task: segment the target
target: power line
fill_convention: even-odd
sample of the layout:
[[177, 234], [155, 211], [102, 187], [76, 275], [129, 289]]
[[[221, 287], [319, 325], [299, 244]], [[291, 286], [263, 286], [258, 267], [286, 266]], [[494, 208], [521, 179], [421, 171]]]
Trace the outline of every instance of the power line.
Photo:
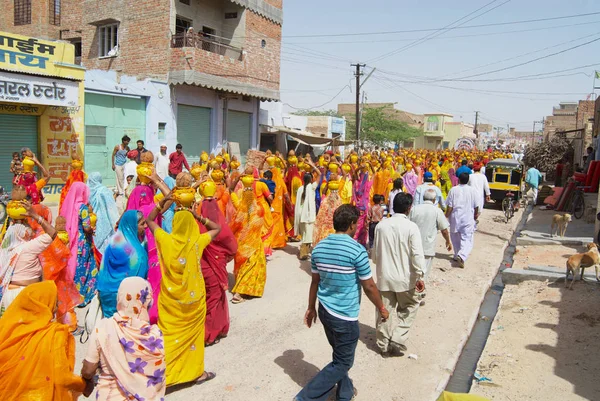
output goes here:
[[[554, 17], [524, 20], [510, 21], [506, 22], [460, 26], [453, 29], [468, 29], [485, 27], [524, 24], [565, 19], [584, 17], [598, 15], [600, 14], [600, 12], [593, 12], [591, 13], [587, 13]], [[357, 33], [320, 34], [302, 35], [287, 35], [282, 38], [299, 38], [322, 37], [333, 37], [356, 36], [379, 35], [384, 35], [406, 33], [425, 32], [438, 31], [445, 28], [430, 28], [428, 29], [400, 30], [396, 31], [363, 32]]]
[[[526, 29], [506, 31], [495, 32], [464, 35], [446, 36], [433, 38], [430, 40], [444, 40], [475, 37], [490, 36], [505, 35], [509, 34], [530, 32], [564, 28], [588, 25], [599, 24], [600, 22], [594, 21], [590, 22], [545, 27]], [[284, 44], [289, 45], [310, 44], [315, 45], [338, 44], [354, 44], [365, 43], [372, 44], [374, 40], [357, 41], [359, 40], [353, 40], [351, 41], [332, 41], [326, 42], [322, 41], [302, 42], [283, 42]], [[377, 40], [377, 43], [398, 42], [408, 42], [416, 40], [418, 38], [407, 38], [403, 39], [399, 39]], [[455, 29], [461, 28], [460, 26]]]
[[[432, 38], [439, 36], [455, 28], [454, 25], [474, 14], [475, 14], [493, 4], [499, 0], [492, 0], [492, 1], [470, 13], [449, 24], [444, 27], [417, 40], [407, 45], [400, 48], [384, 54], [368, 61], [370, 63], [378, 62], [384, 59], [402, 52], [411, 48], [417, 45], [425, 42]], [[458, 26], [461, 26], [472, 20], [477, 18], [511, 1], [512, 0], [506, 0], [506, 1], [480, 14], [476, 15], [470, 19], [459, 24]]]
[[312, 110], [320, 108], [325, 106], [330, 103], [334, 100], [347, 88], [352, 92], [352, 89], [350, 85], [350, 81], [352, 80], [351, 78], [348, 84], [344, 85], [339, 92], [328, 101], [322, 104], [315, 106], [307, 108], [306, 107], [302, 108], [295, 107], [287, 103], [283, 103], [283, 104], [296, 110]]

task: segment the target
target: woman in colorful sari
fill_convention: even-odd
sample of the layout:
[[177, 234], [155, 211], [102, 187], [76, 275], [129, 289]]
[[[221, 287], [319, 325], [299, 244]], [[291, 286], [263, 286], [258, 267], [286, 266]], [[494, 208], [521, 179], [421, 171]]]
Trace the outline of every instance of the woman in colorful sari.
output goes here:
[[97, 223], [94, 235], [94, 243], [100, 253], [104, 254], [110, 238], [115, 232], [115, 226], [119, 218], [119, 214], [117, 205], [114, 199], [114, 193], [102, 184], [102, 175], [98, 172], [94, 172], [89, 175], [87, 184], [90, 190], [89, 201], [97, 218]]
[[296, 236], [299, 234], [294, 232], [294, 225], [295, 213], [294, 209], [296, 205], [296, 197], [298, 190], [298, 188], [302, 186], [303, 180], [297, 164], [299, 159], [294, 155], [290, 155], [288, 158], [288, 164], [285, 175], [285, 179], [284, 179], [287, 190], [290, 196], [291, 204], [291, 208], [287, 209], [284, 218], [290, 222], [290, 231], [288, 231], [288, 236], [297, 242]]
[[0, 316], [26, 287], [39, 282], [43, 280], [43, 269], [38, 256], [49, 247], [56, 235], [56, 229], [36, 213], [30, 203], [25, 202], [26, 215], [38, 221], [45, 232], [37, 237], [31, 227], [22, 220], [16, 221], [6, 230], [0, 249]]
[[418, 185], [418, 178], [414, 171], [413, 166], [409, 163], [406, 167], [406, 171], [407, 171], [404, 176], [403, 179], [404, 186], [407, 192], [413, 196], [415, 192]]
[[104, 254], [97, 280], [97, 287], [100, 303], [104, 317], [109, 319], [117, 312], [117, 295], [119, 287], [125, 278], [137, 276], [146, 279], [148, 272], [148, 257], [146, 249], [142, 242], [144, 237], [147, 226], [142, 211], [129, 211], [124, 213], [119, 223], [118, 230], [111, 238]]
[[[173, 204], [166, 210], [162, 214], [162, 228], [168, 233], [172, 232], [173, 221], [175, 210], [175, 205]], [[174, 178], [168, 176], [163, 179], [165, 184], [171, 191], [175, 187], [176, 183]], [[164, 194], [161, 190], [159, 193], [160, 196], [154, 197], [160, 199], [164, 198]]]
[[271, 246], [274, 249], [283, 249], [287, 244], [287, 232], [290, 230], [291, 226], [285, 217], [286, 215], [286, 210], [291, 211], [291, 202], [280, 167], [273, 167], [269, 169], [273, 175], [273, 180], [276, 184], [276, 188], [272, 204], [273, 228]]
[[100, 373], [96, 387], [97, 393], [95, 399], [99, 401], [162, 400], [165, 394], [165, 350], [162, 333], [157, 326], [149, 323], [148, 310], [152, 302], [152, 292], [149, 282], [139, 277], [128, 277], [121, 282], [118, 290], [116, 311], [113, 315], [100, 321], [92, 332], [81, 374], [84, 379], [91, 382], [100, 367]]
[[236, 282], [232, 292], [234, 296], [231, 302], [235, 304], [246, 301], [244, 296], [255, 297], [262, 297], [266, 280], [266, 259], [261, 235], [264, 219], [264, 209], [258, 205], [255, 195], [252, 176], [245, 175], [241, 179], [243, 187], [241, 199], [233, 192], [231, 196], [233, 205], [236, 209], [236, 213], [229, 225], [233, 234], [237, 238], [238, 248], [235, 256], [234, 273]]
[[336, 175], [332, 174], [326, 189], [326, 193], [329, 192], [323, 200], [315, 221], [315, 227], [312, 246], [314, 247], [322, 240], [335, 231], [333, 227], [333, 214], [338, 207], [342, 205], [342, 200], [339, 194], [339, 190], [341, 182]]
[[53, 281], [44, 281], [27, 286], [17, 297], [0, 320], [0, 393], [3, 401], [48, 400], [57, 401], [75, 401], [82, 392], [88, 397], [94, 387], [87, 385], [83, 379], [73, 373], [75, 361], [75, 340], [68, 327], [54, 320], [57, 300], [57, 288]]
[[98, 271], [94, 255], [93, 234], [93, 229], [91, 225], [88, 203], [89, 199], [89, 189], [86, 184], [79, 182], [75, 182], [71, 187], [66, 197], [60, 214], [66, 219], [66, 230], [70, 239], [70, 249], [71, 253], [68, 264], [68, 273], [74, 280], [77, 289], [84, 298], [81, 307], [85, 306], [91, 302], [96, 290], [96, 278]]
[[[146, 221], [155, 237], [160, 257], [160, 264], [162, 272], [161, 291], [158, 299], [159, 307], [159, 317], [158, 324], [164, 336], [166, 361], [166, 386], [194, 382], [200, 384], [212, 379], [217, 375], [204, 370], [206, 299], [205, 285], [201, 270], [200, 262], [204, 249], [220, 232], [221, 228], [214, 222], [205, 218], [199, 217], [186, 210], [177, 211], [174, 217], [172, 234], [168, 234], [153, 221], [163, 208], [170, 205], [170, 195], [152, 211]], [[203, 224], [208, 231], [201, 235], [197, 220]]]
[[[217, 343], [229, 333], [229, 313], [227, 296], [228, 282], [227, 264], [232, 260], [237, 251], [237, 242], [225, 220], [217, 201], [214, 197], [216, 191], [215, 184], [211, 181], [206, 181], [200, 188], [204, 197], [203, 201], [197, 205], [196, 214], [216, 223], [221, 227], [221, 231], [204, 250], [201, 261], [201, 266], [206, 288], [206, 303], [207, 307], [205, 327], [205, 345], [209, 346]], [[206, 227], [200, 223], [200, 232], [203, 233], [207, 231]]]
[[361, 163], [361, 168], [357, 175], [354, 185], [354, 197], [353, 197], [355, 205], [359, 209], [360, 213], [359, 219], [357, 223], [357, 228], [354, 239], [366, 248], [368, 240], [368, 226], [367, 219], [371, 196], [370, 197], [373, 182], [370, 177], [367, 165]]

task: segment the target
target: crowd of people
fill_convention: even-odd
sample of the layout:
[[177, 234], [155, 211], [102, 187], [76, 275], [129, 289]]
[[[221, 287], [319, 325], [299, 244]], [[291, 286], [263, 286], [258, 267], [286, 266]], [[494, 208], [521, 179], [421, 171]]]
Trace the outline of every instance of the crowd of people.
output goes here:
[[[130, 151], [128, 136], [112, 152], [117, 185], [114, 191], [103, 185], [100, 172], [84, 173], [80, 159], [74, 154], [71, 171], [62, 192], [57, 219], [43, 203], [42, 190], [50, 175], [29, 149], [22, 149], [20, 164], [11, 165], [15, 178], [8, 218], [0, 234], [0, 393], [16, 400], [39, 394], [40, 399], [72, 399], [81, 393], [87, 396], [96, 388], [98, 400], [161, 400], [168, 386], [212, 380], [216, 374], [204, 368], [204, 349], [225, 339], [229, 331], [228, 263], [233, 261], [235, 282], [230, 303], [237, 304], [264, 296], [268, 263], [274, 250], [283, 248], [290, 242], [300, 242], [299, 260], [311, 259], [313, 276], [305, 321], [309, 327], [319, 315], [334, 350], [334, 361], [297, 395], [297, 400], [321, 400], [337, 383], [339, 400], [348, 400], [356, 393], [348, 376], [358, 338], [358, 316], [361, 286], [379, 311], [376, 342], [382, 353], [400, 355], [406, 351], [407, 334], [419, 308], [425, 301], [425, 282], [435, 254], [436, 235], [441, 232], [459, 267], [464, 267], [471, 250], [477, 218], [490, 191], [482, 171], [491, 159], [510, 156], [499, 152], [407, 149], [352, 152], [343, 157], [330, 150], [319, 157], [266, 152], [259, 163], [248, 163], [243, 170], [237, 158], [226, 153], [202, 154], [198, 163], [188, 164], [180, 145], [168, 156], [164, 144], [156, 155], [145, 149], [142, 140]], [[88, 349], [80, 376], [74, 373], [74, 335], [89, 336]], [[104, 318], [90, 323], [78, 321], [73, 309], [86, 306]], [[138, 165], [134, 174], [125, 173], [127, 159]], [[370, 257], [376, 265], [377, 284], [371, 276]], [[388, 318], [391, 310], [398, 315], [394, 322]]]

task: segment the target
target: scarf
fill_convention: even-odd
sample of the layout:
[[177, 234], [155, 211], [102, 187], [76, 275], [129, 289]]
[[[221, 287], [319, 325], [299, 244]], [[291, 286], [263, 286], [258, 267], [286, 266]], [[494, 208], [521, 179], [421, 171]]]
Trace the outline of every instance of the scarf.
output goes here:
[[150, 284], [145, 280], [139, 277], [127, 277], [121, 283], [118, 290], [117, 312], [110, 318], [101, 320], [97, 327], [97, 339], [108, 364], [116, 379], [119, 387], [129, 399], [161, 400], [165, 393], [165, 357], [163, 337], [158, 327], [149, 323], [148, 310], [152, 303], [152, 290]]
[[119, 218], [119, 214], [116, 203], [114, 199], [112, 191], [102, 184], [102, 177], [100, 173], [94, 172], [89, 175], [88, 182], [88, 186], [90, 190], [89, 201], [97, 218], [97, 223], [94, 236], [94, 242], [101, 254], [104, 254], [110, 238], [115, 232], [114, 228]]
[[15, 262], [18, 258], [22, 250], [22, 245], [24, 244], [33, 237], [33, 230], [26, 225], [18, 223], [10, 226], [6, 231], [0, 247], [0, 299], [10, 283], [16, 266]]
[[86, 184], [79, 182], [72, 183], [72, 185], [66, 197], [59, 215], [63, 216], [66, 220], [66, 230], [70, 239], [70, 249], [71, 253], [68, 264], [68, 270], [70, 277], [74, 277], [77, 265], [77, 261], [78, 251], [77, 252], [78, 241], [80, 213], [81, 206], [87, 204], [89, 200], [89, 189]]
[[155, 193], [154, 188], [148, 185], [137, 185], [133, 190], [128, 200], [126, 210], [141, 210], [142, 206], [154, 204], [154, 195]]

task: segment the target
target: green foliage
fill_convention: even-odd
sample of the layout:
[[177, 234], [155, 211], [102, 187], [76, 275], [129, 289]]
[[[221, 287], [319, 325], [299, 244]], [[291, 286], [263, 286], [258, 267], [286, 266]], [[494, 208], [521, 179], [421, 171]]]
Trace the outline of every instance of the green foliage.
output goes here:
[[329, 110], [299, 110], [292, 113], [291, 114], [299, 116], [321, 116], [342, 117], [336, 110], [331, 109]]
[[[365, 145], [378, 146], [387, 146], [391, 143], [395, 144], [423, 135], [423, 130], [411, 126], [404, 122], [397, 120], [385, 114], [384, 108], [364, 108], [362, 115], [362, 121], [361, 126], [360, 139]], [[347, 127], [346, 139], [355, 139], [356, 128], [354, 120], [348, 120]]]

